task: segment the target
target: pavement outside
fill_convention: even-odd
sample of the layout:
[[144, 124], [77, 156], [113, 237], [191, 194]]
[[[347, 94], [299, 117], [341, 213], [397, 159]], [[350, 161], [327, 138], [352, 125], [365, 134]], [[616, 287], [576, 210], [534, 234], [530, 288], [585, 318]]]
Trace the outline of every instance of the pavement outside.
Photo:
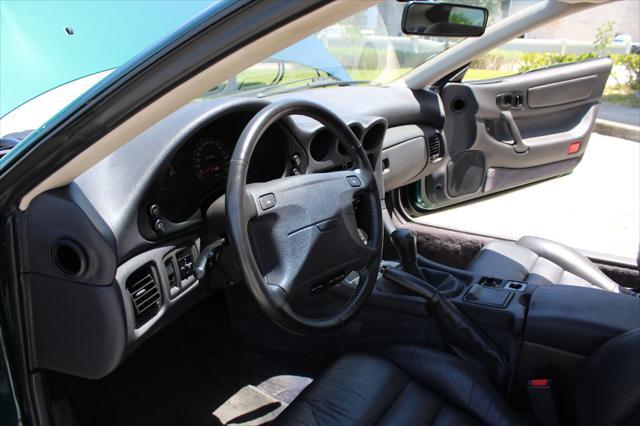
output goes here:
[[640, 127], [640, 108], [635, 108], [627, 106], [607, 103], [601, 103], [598, 114], [598, 118], [621, 123]]
[[514, 240], [524, 235], [540, 236], [591, 252], [615, 255], [635, 260], [640, 240], [640, 143], [614, 137], [592, 134], [585, 156], [572, 174], [437, 211], [418, 218], [418, 222], [436, 226]]

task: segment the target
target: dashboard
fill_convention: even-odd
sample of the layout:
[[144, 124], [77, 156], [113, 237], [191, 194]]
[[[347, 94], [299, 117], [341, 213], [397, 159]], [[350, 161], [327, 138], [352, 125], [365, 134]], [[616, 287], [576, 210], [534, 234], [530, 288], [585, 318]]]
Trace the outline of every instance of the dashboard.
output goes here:
[[[224, 197], [230, 160], [237, 141], [245, 126], [262, 106], [244, 105], [250, 110], [225, 111], [206, 120], [180, 138], [174, 151], [159, 169], [159, 174], [153, 181], [138, 209], [138, 226], [142, 234], [147, 240], [156, 241], [181, 232], [203, 221], [207, 208], [217, 200]], [[264, 133], [254, 151], [248, 173], [247, 183], [263, 182], [297, 174], [326, 172], [350, 167], [350, 161], [347, 154], [330, 131], [314, 120], [299, 116], [285, 118], [275, 123]], [[386, 120], [382, 117], [365, 117], [348, 122], [354, 133], [361, 141], [373, 168], [377, 166], [387, 126]], [[378, 166], [379, 178], [382, 179], [382, 169]], [[218, 234], [225, 234], [221, 226]]]
[[[226, 234], [224, 196], [227, 186], [235, 183], [228, 180], [229, 162], [240, 134], [257, 111], [276, 100], [289, 97], [311, 100], [337, 112], [361, 141], [375, 172], [381, 203], [386, 193], [445, 168], [449, 151], [442, 130], [444, 126], [444, 111], [438, 94], [429, 90], [415, 91], [400, 87], [355, 86], [320, 89], [261, 97], [232, 97], [196, 101], [184, 106], [136, 136], [66, 186], [37, 196], [19, 222], [28, 261], [21, 272], [28, 284], [29, 297], [33, 305], [34, 345], [39, 367], [87, 378], [103, 377], [115, 368], [148, 337], [215, 290], [241, 281], [233, 248], [224, 247], [214, 269], [201, 281], [193, 273], [193, 265], [203, 246]], [[322, 173], [350, 167], [350, 160], [332, 133], [316, 120], [293, 115], [275, 122], [257, 144], [249, 168], [248, 183], [262, 182], [298, 174]]]
[[[162, 216], [171, 223], [180, 223], [192, 217], [202, 205], [207, 205], [225, 193], [230, 159], [237, 140], [244, 127], [253, 115], [250, 111], [230, 114], [209, 123], [189, 137], [165, 166], [159, 179], [155, 181], [149, 196], [149, 206], [155, 206], [158, 210], [155, 216]], [[277, 123], [266, 132], [256, 150], [249, 172], [249, 183], [272, 180], [294, 173], [299, 173], [299, 168], [294, 166], [287, 168], [290, 156], [299, 165], [302, 148], [281, 124]]]

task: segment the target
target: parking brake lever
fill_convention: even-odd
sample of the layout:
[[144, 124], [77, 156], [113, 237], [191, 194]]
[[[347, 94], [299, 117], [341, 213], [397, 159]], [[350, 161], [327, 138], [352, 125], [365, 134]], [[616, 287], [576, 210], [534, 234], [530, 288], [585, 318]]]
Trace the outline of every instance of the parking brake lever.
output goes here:
[[418, 294], [424, 298], [429, 305], [439, 302], [441, 296], [438, 290], [433, 286], [409, 273], [393, 268], [383, 268], [383, 276], [390, 281], [411, 291]]
[[437, 289], [429, 284], [410, 274], [395, 268], [384, 268], [383, 273], [384, 278], [421, 296], [426, 300], [426, 309], [434, 318], [445, 343], [450, 352], [462, 359], [474, 365], [485, 373], [497, 386], [502, 387], [506, 385], [510, 372], [509, 363], [492, 341], [447, 298], [441, 296]]

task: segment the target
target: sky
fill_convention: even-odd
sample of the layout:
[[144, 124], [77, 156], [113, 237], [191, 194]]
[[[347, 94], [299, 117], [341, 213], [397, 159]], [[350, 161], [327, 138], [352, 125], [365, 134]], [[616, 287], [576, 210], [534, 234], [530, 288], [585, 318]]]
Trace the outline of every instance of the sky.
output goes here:
[[[192, 18], [215, 3], [211, 0], [163, 1], [64, 1], [28, 1], [2, 0], [0, 4], [0, 117], [33, 97], [67, 82], [98, 72], [117, 67], [178, 28]], [[67, 34], [66, 27], [73, 29], [73, 35]]]

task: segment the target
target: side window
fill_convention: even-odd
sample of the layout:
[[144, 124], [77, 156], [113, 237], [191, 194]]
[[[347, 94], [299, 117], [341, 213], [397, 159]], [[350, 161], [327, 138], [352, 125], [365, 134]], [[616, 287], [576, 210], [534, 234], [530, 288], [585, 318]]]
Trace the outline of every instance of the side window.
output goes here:
[[[569, 16], [536, 29], [474, 59], [463, 81], [495, 79], [556, 65], [578, 62], [595, 58], [609, 56], [615, 63], [605, 91], [604, 101], [640, 106], [640, 99], [634, 93], [640, 89], [640, 42], [640, 31], [636, 21], [640, 8], [640, 1], [621, 1]], [[527, 1], [512, 3], [508, 14], [513, 14], [531, 3]], [[593, 19], [596, 9], [599, 19]]]
[[509, 44], [500, 48], [492, 50], [474, 59], [471, 63], [469, 68], [464, 77], [463, 81], [487, 80], [499, 78], [517, 74], [521, 72], [522, 64], [522, 52], [509, 50]]

